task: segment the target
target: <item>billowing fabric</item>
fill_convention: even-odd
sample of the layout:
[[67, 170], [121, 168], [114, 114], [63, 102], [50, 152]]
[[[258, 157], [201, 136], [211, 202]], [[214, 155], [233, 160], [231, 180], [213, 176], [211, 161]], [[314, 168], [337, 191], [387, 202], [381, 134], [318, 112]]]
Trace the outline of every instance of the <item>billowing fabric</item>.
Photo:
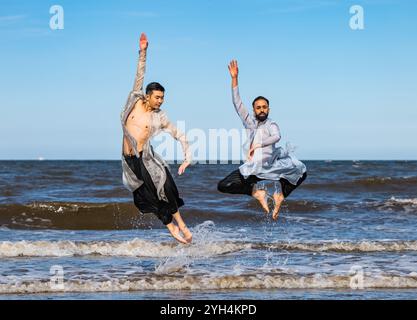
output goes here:
[[156, 215], [161, 220], [164, 225], [166, 225], [172, 222], [173, 216], [178, 210], [178, 208], [184, 205], [184, 201], [180, 197], [177, 187], [167, 167], [165, 168], [166, 174], [166, 180], [164, 184], [164, 192], [168, 200], [167, 202], [159, 199], [158, 198], [154, 184], [150, 176], [143, 163], [142, 155], [138, 158], [135, 155], [131, 156], [125, 156], [126, 162], [135, 174], [143, 183], [140, 187], [133, 192], [134, 203], [141, 213], [151, 213]]
[[[185, 135], [176, 128], [169, 120], [165, 112], [159, 109], [152, 112], [150, 128], [150, 136], [147, 142], [143, 147], [142, 154], [142, 161], [156, 188], [158, 199], [168, 201], [164, 191], [164, 186], [166, 179], [166, 172], [165, 168], [168, 168], [168, 164], [154, 151], [150, 143], [151, 138], [163, 131], [167, 132], [181, 143], [184, 154], [184, 161], [191, 163], [191, 155]], [[136, 141], [129, 132], [126, 126], [126, 122], [137, 101], [144, 98], [143, 88], [143, 84], [145, 69], [146, 51], [141, 50], [133, 90], [130, 92], [125, 105], [121, 114], [121, 120], [123, 132], [123, 136], [127, 139], [134, 151], [135, 156], [139, 159], [139, 154]], [[122, 148], [122, 178], [124, 186], [133, 193], [138, 188], [144, 183], [135, 174], [126, 162], [123, 153], [123, 146]]]
[[275, 121], [268, 119], [260, 121], [251, 115], [243, 104], [239, 94], [239, 88], [235, 86], [232, 90], [233, 103], [238, 114], [241, 119], [246, 130], [248, 138], [244, 145], [244, 155], [247, 155], [251, 145], [261, 144], [261, 148], [256, 149], [252, 158], [239, 167], [240, 173], [246, 178], [253, 175], [261, 179], [278, 181], [282, 178], [295, 185], [307, 170], [305, 165], [294, 156], [290, 147], [283, 148], [277, 145], [281, 137], [279, 128]]
[[[258, 184], [258, 182], [265, 180], [257, 177], [258, 176], [251, 175], [246, 178], [245, 179], [238, 169], [231, 173], [219, 182], [217, 187], [219, 191], [223, 193], [236, 194], [245, 194], [252, 197], [253, 192], [259, 189], [264, 189], [264, 186], [260, 187]], [[281, 191], [285, 199], [308, 177], [306, 171], [298, 181], [296, 185], [292, 184], [287, 180], [285, 178], [281, 178], [279, 181]], [[277, 186], [278, 182], [274, 182], [275, 188], [275, 193], [279, 192]]]

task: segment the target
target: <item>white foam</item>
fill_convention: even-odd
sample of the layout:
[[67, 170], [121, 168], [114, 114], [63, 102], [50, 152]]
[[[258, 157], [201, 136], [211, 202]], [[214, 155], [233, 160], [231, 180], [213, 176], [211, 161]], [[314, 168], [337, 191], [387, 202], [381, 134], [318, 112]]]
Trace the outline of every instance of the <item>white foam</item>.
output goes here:
[[119, 241], [111, 242], [101, 241], [85, 242], [63, 241], [20, 241], [14, 242], [6, 241], [0, 242], [0, 257], [44, 257], [51, 256], [56, 257], [81, 255], [82, 256], [91, 255], [114, 256], [131, 256], [154, 257], [170, 257], [183, 256], [206, 257], [215, 255], [219, 255], [242, 250], [249, 247], [249, 244], [223, 242], [198, 243], [194, 245], [183, 245], [175, 243], [160, 243], [152, 241], [148, 241], [135, 238], [129, 241]]
[[399, 199], [393, 196], [388, 200], [393, 203], [405, 204], [409, 204], [412, 205], [417, 206], [417, 198], [405, 199]]
[[0, 258], [13, 257], [53, 257], [97, 255], [108, 256], [151, 257], [159, 258], [192, 257], [190, 258], [209, 257], [247, 250], [270, 250], [320, 252], [390, 252], [417, 251], [417, 241], [361, 241], [357, 242], [343, 241], [295, 242], [280, 242], [268, 243], [260, 242], [256, 243], [243, 241], [198, 241], [198, 237], [192, 245], [184, 245], [173, 242], [157, 242], [135, 238], [129, 241], [94, 241], [88, 242], [66, 241], [20, 241], [14, 242], [6, 241], [0, 242]]
[[35, 203], [28, 205], [31, 208], [35, 208], [33, 209], [39, 208], [47, 210], [51, 212], [57, 213], [72, 212], [78, 212], [80, 208], [81, 207], [77, 204], [67, 204], [63, 206], [59, 205], [40, 203]]
[[[143, 276], [142, 278], [132, 280], [107, 278], [109, 280], [99, 281], [88, 280], [80, 281], [64, 281], [62, 288], [54, 286], [48, 281], [28, 281], [0, 284], [0, 294], [29, 293], [68, 292], [112, 292], [152, 290], [210, 290], [233, 289], [352, 289], [351, 284], [351, 277], [346, 275], [326, 275], [322, 274], [312, 275], [301, 275], [271, 274], [265, 275], [246, 274], [242, 275], [204, 276]], [[369, 276], [365, 275], [363, 279], [363, 289], [375, 289], [379, 288], [392, 289], [402, 289], [417, 288], [417, 276], [411, 276], [387, 275]]]
[[357, 242], [341, 241], [334, 241], [330, 242], [324, 241], [325, 242], [306, 243], [294, 242], [278, 243], [272, 244], [272, 248], [287, 250], [293, 250], [319, 252], [335, 251], [338, 252], [390, 252], [413, 251], [417, 251], [417, 241], [361, 241]]
[[385, 201], [382, 205], [378, 205], [379, 208], [383, 210], [393, 211], [395, 209], [399, 207], [405, 211], [407, 213], [417, 213], [417, 198], [411, 198], [407, 199], [407, 198], [402, 199], [392, 196], [389, 200]]
[[155, 268], [155, 273], [158, 274], [168, 274], [177, 273], [183, 271], [185, 271], [192, 261], [189, 257], [169, 257], [159, 263]]

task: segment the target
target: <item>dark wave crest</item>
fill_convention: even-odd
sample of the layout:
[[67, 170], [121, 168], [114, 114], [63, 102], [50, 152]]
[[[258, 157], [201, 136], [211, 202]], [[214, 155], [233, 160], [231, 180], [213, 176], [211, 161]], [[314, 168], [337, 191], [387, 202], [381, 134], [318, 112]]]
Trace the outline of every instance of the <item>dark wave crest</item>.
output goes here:
[[[162, 223], [152, 214], [141, 214], [131, 202], [108, 203], [57, 202], [37, 202], [29, 204], [6, 204], [0, 205], [0, 225], [10, 228], [19, 229], [43, 229], [94, 230], [132, 229], [163, 228]], [[363, 209], [381, 212], [417, 213], [417, 198], [403, 199], [393, 197], [383, 201], [349, 202], [333, 202], [298, 200], [289, 200], [284, 203], [282, 210], [291, 213], [297, 213], [344, 212], [351, 213]], [[216, 222], [237, 224], [247, 222], [264, 222], [266, 216], [261, 211], [256, 201], [250, 201], [247, 210], [242, 209], [224, 208], [220, 203], [218, 208], [185, 208], [180, 211], [188, 223], [201, 223], [208, 220]]]
[[326, 181], [318, 183], [305, 183], [302, 187], [311, 190], [324, 190], [336, 192], [351, 192], [364, 191], [368, 192], [387, 191], [401, 191], [417, 187], [417, 179], [416, 175], [411, 177], [374, 177], [362, 178], [351, 180], [338, 180]]
[[[43, 203], [21, 204], [12, 204], [0, 205], [0, 225], [10, 228], [17, 229], [44, 229], [93, 230], [134, 229], [163, 228], [163, 224], [152, 214], [143, 214], [131, 203], [78, 203], [56, 202], [41, 202]], [[265, 216], [238, 212], [219, 213], [213, 210], [202, 210], [191, 209], [182, 211], [182, 215], [187, 222], [192, 223], [200, 223], [209, 220], [217, 222], [230, 222], [253, 221], [262, 220]]]

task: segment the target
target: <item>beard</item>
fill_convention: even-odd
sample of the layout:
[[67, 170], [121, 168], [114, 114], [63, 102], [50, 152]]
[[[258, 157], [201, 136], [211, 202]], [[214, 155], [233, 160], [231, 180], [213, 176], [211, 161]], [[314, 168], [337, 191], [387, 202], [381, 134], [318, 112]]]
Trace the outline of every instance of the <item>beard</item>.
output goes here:
[[265, 113], [261, 112], [260, 114], [256, 114], [255, 116], [257, 120], [263, 122], [261, 121], [265, 121], [268, 117], [268, 113]]

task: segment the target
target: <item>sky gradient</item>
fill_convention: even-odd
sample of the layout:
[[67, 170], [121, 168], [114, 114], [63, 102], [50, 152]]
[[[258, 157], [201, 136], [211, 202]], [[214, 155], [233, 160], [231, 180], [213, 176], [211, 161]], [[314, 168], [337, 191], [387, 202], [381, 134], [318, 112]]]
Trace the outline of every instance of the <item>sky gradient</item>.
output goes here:
[[[241, 130], [242, 126], [231, 102], [230, 79], [227, 68], [230, 58], [239, 60], [240, 93], [245, 104], [249, 107], [254, 96], [262, 95], [270, 98], [271, 116], [279, 125], [282, 135], [281, 145], [288, 141], [297, 147], [296, 154], [299, 159], [407, 159], [417, 159], [417, 2], [412, 0], [336, 1], [216, 0], [194, 1], [98, 1], [2, 1], [0, 5], [0, 88], [0, 159], [120, 159], [122, 133], [119, 116], [133, 82], [138, 52], [138, 40], [141, 32], [147, 32], [149, 43], [145, 83], [158, 80], [166, 89], [165, 108], [172, 121], [185, 121], [186, 129], [199, 128], [206, 131], [213, 128], [236, 129]], [[365, 30], [352, 30], [349, 26], [351, 5], [360, 5], [364, 8]], [[64, 30], [51, 30], [49, 8], [55, 4], [64, 7]]]

